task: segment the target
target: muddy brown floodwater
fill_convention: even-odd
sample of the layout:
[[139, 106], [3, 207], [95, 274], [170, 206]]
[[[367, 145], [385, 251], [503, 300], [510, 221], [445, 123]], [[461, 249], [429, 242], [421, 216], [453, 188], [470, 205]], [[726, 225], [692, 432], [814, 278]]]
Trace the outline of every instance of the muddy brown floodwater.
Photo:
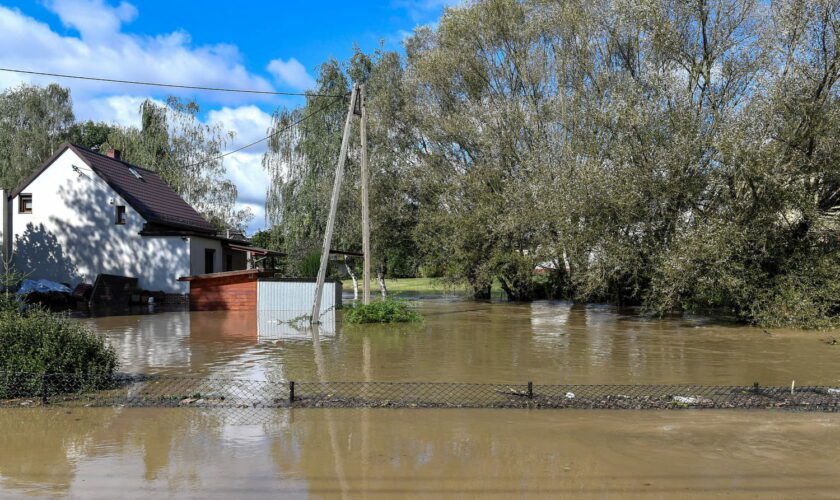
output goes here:
[[0, 498], [62, 497], [83, 498], [399, 498], [418, 495], [430, 498], [498, 498], [582, 496], [596, 498], [614, 497], [707, 498], [718, 495], [749, 498], [835, 498], [838, 494], [840, 415], [733, 411], [632, 412], [524, 410], [274, 410], [249, 414], [183, 409], [77, 409], [61, 411], [38, 409], [0, 410]]
[[840, 333], [760, 329], [701, 318], [645, 319], [604, 306], [577, 306], [556, 302], [537, 302], [530, 304], [486, 303], [441, 299], [416, 302], [426, 321], [418, 325], [340, 325], [322, 332], [316, 346], [305, 327], [288, 335], [260, 335], [255, 313], [205, 312], [173, 312], [153, 315], [103, 317], [88, 321], [117, 348], [124, 372], [192, 374], [265, 380], [330, 381], [348, 380], [524, 383], [531, 380], [539, 384], [675, 384], [734, 385], [789, 385], [795, 378], [797, 385], [832, 385], [840, 381], [840, 345], [832, 346], [822, 341]]
[[[682, 411], [314, 409], [17, 408], [0, 410], [0, 498], [282, 498], [519, 497], [613, 497], [706, 498], [716, 495], [751, 498], [840, 497], [840, 414], [745, 411], [686, 410]], [[840, 347], [822, 342], [840, 332], [768, 331], [700, 318], [647, 320], [606, 307], [545, 302], [523, 305], [436, 299], [416, 303], [426, 319], [421, 325], [395, 326], [342, 326], [340, 319], [323, 326], [316, 341], [304, 326], [274, 328], [252, 314], [178, 312], [82, 319], [107, 336], [119, 353], [122, 371], [287, 381], [350, 380], [605, 384], [752, 384], [773, 385], [838, 384]]]

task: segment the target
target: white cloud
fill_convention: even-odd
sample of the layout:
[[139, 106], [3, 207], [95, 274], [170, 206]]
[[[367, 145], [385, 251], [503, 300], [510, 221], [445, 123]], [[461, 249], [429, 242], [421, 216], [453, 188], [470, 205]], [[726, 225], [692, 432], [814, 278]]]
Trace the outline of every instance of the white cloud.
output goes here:
[[119, 31], [122, 24], [132, 21], [138, 14], [137, 9], [131, 4], [124, 1], [115, 7], [106, 4], [101, 0], [52, 0], [45, 3], [47, 8], [57, 14], [65, 26], [76, 29], [84, 39], [100, 39], [106, 36], [110, 36]]
[[245, 208], [250, 208], [254, 215], [254, 217], [251, 221], [246, 229], [246, 234], [251, 235], [260, 230], [264, 229], [267, 225], [265, 219], [265, 212], [264, 205], [260, 204], [241, 203], [237, 203], [235, 207], [238, 211]]
[[267, 70], [275, 77], [278, 82], [283, 83], [297, 90], [309, 90], [315, 88], [316, 82], [308, 73], [305, 67], [295, 58], [291, 58], [286, 61], [279, 59], [272, 60], [267, 66]]
[[[101, 121], [126, 126], [141, 127], [140, 106], [148, 98], [139, 96], [121, 95], [100, 97], [81, 100], [76, 100], [74, 112], [78, 120], [86, 120]], [[164, 106], [165, 102], [155, 99], [151, 100], [160, 106]]]
[[227, 170], [228, 178], [236, 184], [238, 191], [238, 200], [247, 203], [254, 203], [264, 205], [269, 179], [263, 168], [261, 163], [262, 157], [262, 153], [249, 153], [244, 151], [229, 155], [225, 159], [225, 165]]
[[[132, 19], [131, 7], [120, 6], [112, 8], [96, 0], [75, 2], [53, 2], [49, 4], [64, 23], [79, 30], [80, 36], [66, 36], [52, 31], [48, 25], [25, 15], [18, 10], [0, 6], [0, 30], [2, 34], [0, 64], [7, 67], [42, 70], [58, 73], [92, 75], [115, 79], [164, 82], [200, 86], [249, 88], [259, 90], [273, 90], [272, 84], [266, 79], [250, 72], [240, 63], [241, 57], [236, 47], [224, 44], [193, 46], [188, 33], [180, 32], [151, 36], [132, 35], [120, 31], [121, 23]], [[64, 80], [60, 84], [71, 87], [75, 98], [106, 93], [136, 92], [141, 87], [99, 82]], [[253, 100], [256, 96], [208, 92], [201, 94], [202, 99], [218, 102], [240, 102], [244, 99]], [[147, 88], [149, 93], [195, 96], [195, 91]], [[25, 81], [43, 84], [55, 79], [42, 77], [26, 76]], [[76, 15], [69, 6], [77, 3], [88, 6]], [[85, 20], [81, 12], [86, 12], [102, 21]]]
[[[147, 36], [125, 33], [122, 27], [137, 17], [138, 10], [126, 1], [113, 6], [106, 0], [45, 0], [46, 7], [57, 15], [64, 26], [76, 31], [79, 35], [67, 35], [52, 30], [49, 25], [26, 15], [17, 9], [0, 6], [0, 66], [126, 80], [152, 81], [201, 86], [247, 88], [259, 90], [274, 90], [268, 79], [250, 72], [243, 65], [236, 46], [222, 44], [193, 46], [187, 32], [177, 32]], [[72, 80], [59, 80], [60, 85], [71, 88], [77, 119], [102, 121], [127, 126], [140, 126], [139, 106], [147, 97], [162, 105], [162, 97], [171, 94], [201, 99], [203, 109], [209, 110], [203, 119], [207, 123], [219, 123], [226, 130], [235, 132], [236, 136], [226, 149], [233, 149], [265, 137], [272, 117], [256, 105], [238, 105], [244, 102], [277, 102], [283, 99], [244, 95], [169, 89]], [[237, 207], [250, 207], [257, 216], [248, 228], [250, 232], [263, 228], [265, 219], [264, 203], [268, 180], [260, 162], [266, 146], [262, 145], [228, 156], [225, 161], [229, 177], [238, 187]], [[296, 89], [310, 87], [315, 83], [296, 59], [272, 61], [273, 76]], [[53, 82], [54, 78], [0, 72], [0, 90], [22, 83], [45, 84]]]
[[[228, 146], [232, 149], [252, 143], [266, 136], [271, 123], [271, 115], [256, 106], [249, 105], [234, 108], [226, 107], [208, 112], [207, 119], [208, 124], [220, 124], [227, 131], [235, 132], [234, 140]], [[248, 149], [249, 152], [260, 152], [265, 150], [265, 142]]]

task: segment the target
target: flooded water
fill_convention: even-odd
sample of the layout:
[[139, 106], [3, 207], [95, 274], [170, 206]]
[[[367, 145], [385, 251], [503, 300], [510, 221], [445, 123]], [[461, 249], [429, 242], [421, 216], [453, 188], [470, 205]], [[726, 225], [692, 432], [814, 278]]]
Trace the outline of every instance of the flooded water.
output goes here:
[[82, 409], [66, 410], [23, 409], [0, 411], [0, 498], [62, 497], [95, 498], [400, 498], [409, 496], [460, 498], [558, 497], [572, 495], [588, 497], [706, 498], [717, 495], [759, 498], [836, 498], [840, 439], [840, 415], [737, 411], [633, 412], [492, 410], [274, 410], [247, 415], [184, 409]]
[[342, 325], [340, 318], [319, 334], [317, 343], [304, 325], [290, 335], [259, 335], [256, 313], [208, 312], [173, 312], [151, 315], [105, 317], [88, 320], [95, 329], [105, 334], [118, 351], [123, 371], [147, 373], [186, 373], [260, 380], [335, 381], [349, 380], [466, 382], [606, 384], [669, 384], [750, 385], [756, 381], [764, 385], [816, 384], [833, 385], [840, 381], [840, 345], [830, 346], [823, 340], [840, 334], [760, 329], [696, 318], [650, 320], [602, 306], [577, 306], [556, 302], [537, 302], [530, 304], [486, 303], [440, 299], [416, 302], [426, 321], [416, 325]]
[[[282, 498], [521, 497], [612, 497], [705, 498], [715, 495], [756, 498], [838, 497], [840, 414], [763, 411], [654, 411], [307, 409], [20, 408], [0, 410], [0, 498]], [[426, 320], [422, 324], [397, 326], [344, 326], [339, 317], [313, 333], [303, 324], [286, 331], [267, 329], [254, 313], [184, 312], [82, 319], [107, 337], [119, 353], [122, 372], [184, 374], [264, 380], [329, 381], [355, 380], [605, 384], [752, 384], [773, 385], [838, 384], [840, 349], [823, 341], [839, 334], [756, 329], [697, 318], [647, 320], [606, 307], [547, 302], [513, 304], [434, 299], [416, 303]]]

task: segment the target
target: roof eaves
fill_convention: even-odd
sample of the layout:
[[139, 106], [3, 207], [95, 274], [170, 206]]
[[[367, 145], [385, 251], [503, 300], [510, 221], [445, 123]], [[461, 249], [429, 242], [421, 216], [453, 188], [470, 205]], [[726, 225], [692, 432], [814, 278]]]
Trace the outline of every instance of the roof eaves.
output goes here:
[[[24, 190], [51, 165], [62, 154], [70, 147], [72, 150], [72, 145], [68, 142], [64, 142], [59, 147], [54, 154], [40, 165], [34, 172], [8, 194], [9, 199], [12, 199], [19, 195]], [[81, 159], [86, 165], [90, 166], [86, 160], [82, 157]]]

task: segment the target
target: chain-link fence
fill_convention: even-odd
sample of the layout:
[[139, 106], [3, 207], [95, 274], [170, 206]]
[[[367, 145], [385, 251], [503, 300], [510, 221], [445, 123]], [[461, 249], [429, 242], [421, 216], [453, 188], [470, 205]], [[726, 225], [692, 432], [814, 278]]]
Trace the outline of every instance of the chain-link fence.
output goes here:
[[818, 386], [798, 387], [731, 386], [661, 385], [546, 385], [529, 382], [518, 384], [482, 384], [407, 382], [317, 382], [241, 380], [191, 376], [81, 375], [57, 374], [42, 375], [20, 374], [0, 374], [0, 407], [21, 407], [45, 405], [107, 407], [114, 406], [139, 407], [261, 408], [295, 407], [304, 408], [568, 408], [591, 409], [772, 408], [825, 411], [840, 411], [840, 387]]

